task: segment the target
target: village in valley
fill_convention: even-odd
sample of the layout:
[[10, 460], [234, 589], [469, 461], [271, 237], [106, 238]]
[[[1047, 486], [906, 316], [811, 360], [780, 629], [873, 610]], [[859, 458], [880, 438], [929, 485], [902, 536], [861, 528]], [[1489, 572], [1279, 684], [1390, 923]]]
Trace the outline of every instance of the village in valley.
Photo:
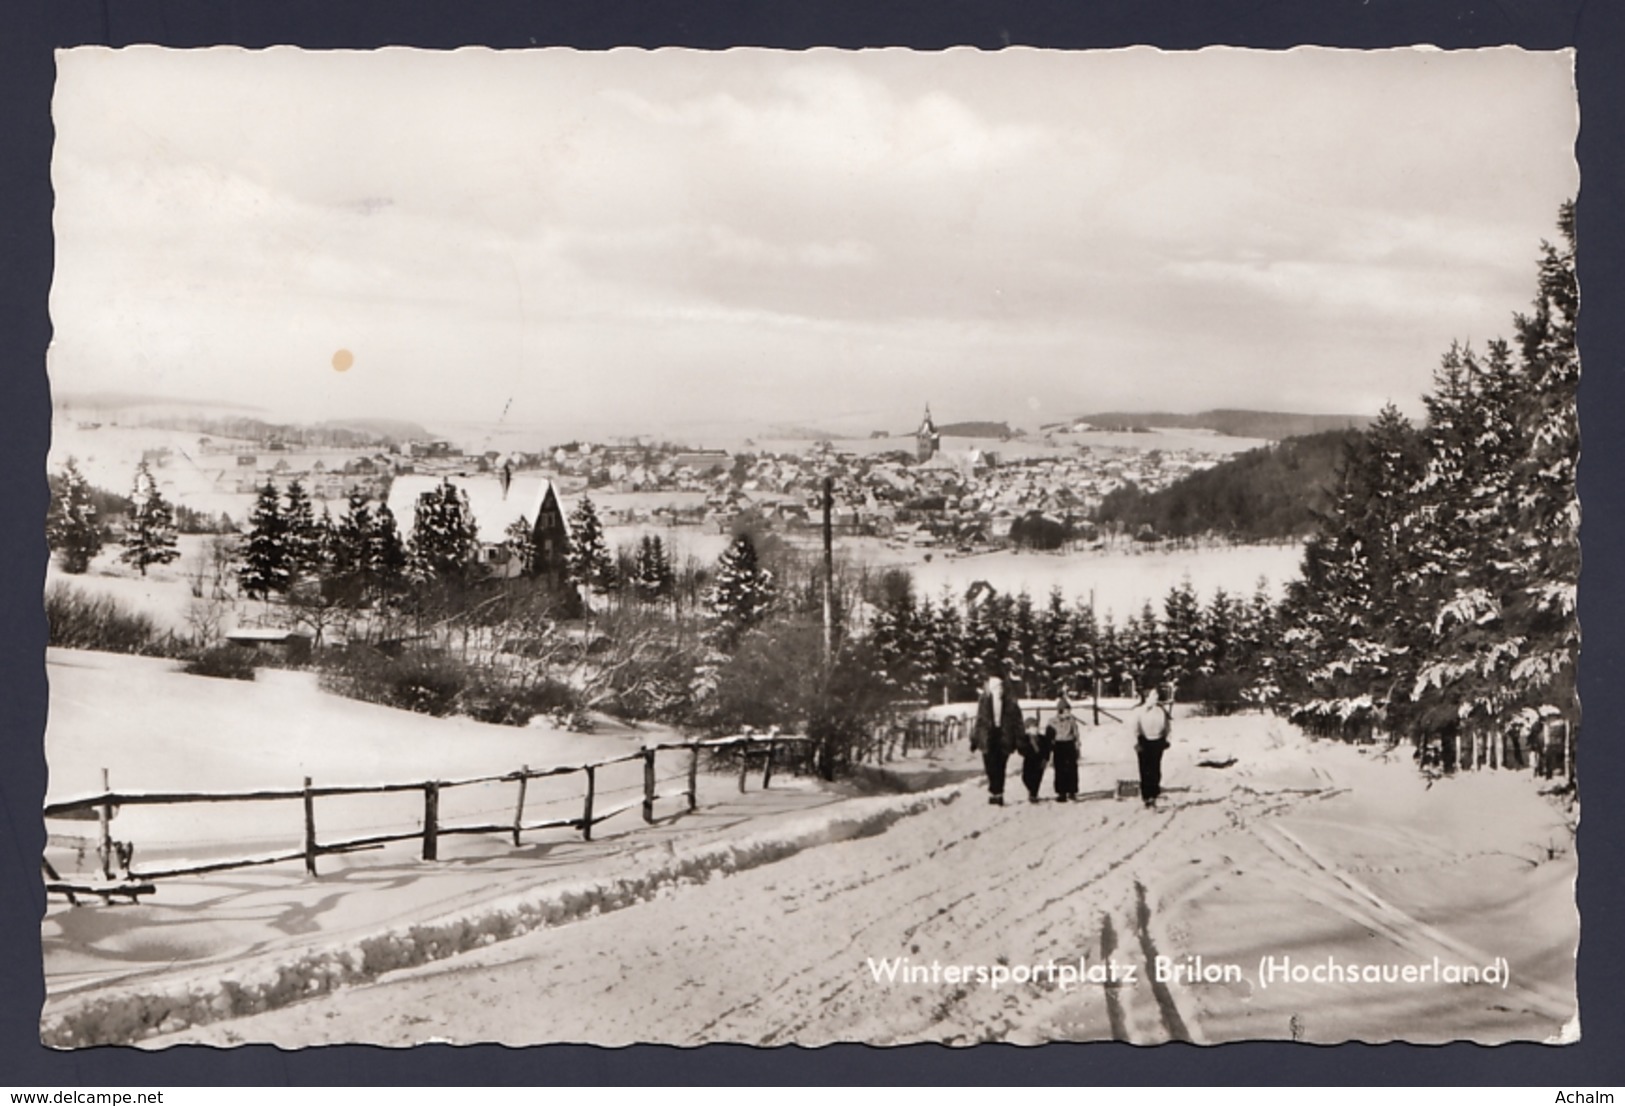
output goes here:
[[[413, 504], [390, 493], [399, 477], [418, 477], [401, 485], [422, 491], [423, 480], [452, 479], [468, 490], [518, 475], [547, 478], [560, 496], [594, 495], [605, 524], [695, 528], [726, 534], [742, 515], [773, 529], [810, 530], [820, 525], [824, 480], [834, 481], [833, 522], [838, 532], [960, 552], [991, 549], [1007, 541], [1017, 520], [1033, 515], [1067, 529], [1069, 541], [1099, 540], [1089, 516], [1109, 492], [1130, 485], [1150, 493], [1247, 448], [1263, 448], [1265, 440], [1136, 429], [1117, 431], [1081, 420], [1026, 433], [999, 424], [997, 436], [956, 435], [945, 441], [928, 408], [916, 432], [846, 440], [829, 437], [745, 439], [735, 451], [652, 441], [572, 442], [530, 451], [486, 449], [441, 438], [404, 436], [358, 427], [299, 434], [299, 429], [239, 418], [242, 437], [188, 433], [185, 425], [220, 422], [171, 410], [154, 420], [144, 404], [123, 415], [92, 400], [65, 404], [53, 458], [79, 451], [76, 463], [110, 490], [122, 490], [133, 476], [135, 449], [166, 494], [207, 530], [240, 528], [261, 488], [298, 481], [315, 504], [335, 513], [351, 494], [390, 501], [398, 517]], [[497, 535], [512, 520], [506, 517], [481, 523]], [[159, 443], [134, 447], [119, 438]]]

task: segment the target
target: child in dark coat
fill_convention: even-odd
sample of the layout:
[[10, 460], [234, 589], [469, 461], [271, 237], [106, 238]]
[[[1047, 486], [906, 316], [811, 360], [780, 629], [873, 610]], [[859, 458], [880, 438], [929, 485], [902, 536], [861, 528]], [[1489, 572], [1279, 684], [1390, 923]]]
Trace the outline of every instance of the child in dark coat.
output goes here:
[[1020, 749], [1022, 760], [1022, 780], [1028, 791], [1030, 802], [1039, 802], [1039, 791], [1049, 756], [1047, 734], [1039, 732], [1037, 719], [1027, 719]]

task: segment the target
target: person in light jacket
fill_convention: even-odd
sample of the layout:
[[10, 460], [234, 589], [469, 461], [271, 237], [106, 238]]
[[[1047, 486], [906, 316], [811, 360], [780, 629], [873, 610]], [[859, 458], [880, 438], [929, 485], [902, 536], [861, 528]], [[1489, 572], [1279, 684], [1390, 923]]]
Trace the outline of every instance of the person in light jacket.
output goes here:
[[1071, 713], [1069, 700], [1062, 694], [1057, 703], [1056, 717], [1045, 732], [1054, 760], [1054, 787], [1057, 802], [1077, 801], [1080, 734], [1078, 721]]
[[1135, 745], [1139, 766], [1141, 797], [1146, 809], [1154, 809], [1161, 792], [1161, 760], [1169, 744], [1173, 698], [1173, 686], [1164, 682], [1156, 688], [1155, 698], [1149, 697], [1136, 709], [1133, 720]]
[[1013, 694], [1008, 694], [999, 675], [990, 675], [978, 702], [977, 718], [973, 730], [973, 746], [979, 747], [982, 752], [991, 805], [1003, 805], [1003, 795], [1009, 756], [1023, 743], [1023, 726], [1020, 707]]

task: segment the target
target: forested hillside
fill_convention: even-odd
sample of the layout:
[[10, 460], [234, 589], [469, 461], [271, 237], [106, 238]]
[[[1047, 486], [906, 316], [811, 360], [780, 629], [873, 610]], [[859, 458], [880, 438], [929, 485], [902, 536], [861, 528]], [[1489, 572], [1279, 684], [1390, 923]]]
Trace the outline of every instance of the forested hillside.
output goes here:
[[1186, 537], [1211, 533], [1247, 542], [1304, 536], [1313, 530], [1316, 513], [1328, 506], [1330, 489], [1350, 442], [1362, 436], [1360, 431], [1339, 430], [1286, 440], [1269, 447], [1249, 451], [1211, 468], [1191, 475], [1157, 492], [1144, 492], [1131, 484], [1107, 495], [1096, 512], [1096, 521], [1133, 534], [1148, 526], [1158, 537]]

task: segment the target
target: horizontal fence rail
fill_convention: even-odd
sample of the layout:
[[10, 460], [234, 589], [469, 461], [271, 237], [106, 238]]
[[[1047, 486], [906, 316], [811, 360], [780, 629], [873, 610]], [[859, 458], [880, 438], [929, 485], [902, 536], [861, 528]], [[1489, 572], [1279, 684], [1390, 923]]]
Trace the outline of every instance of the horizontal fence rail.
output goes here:
[[[42, 861], [49, 892], [65, 894], [75, 904], [80, 894], [100, 896], [106, 902], [116, 893], [132, 900], [153, 890], [153, 880], [303, 860], [308, 875], [316, 876], [319, 856], [377, 849], [391, 843], [418, 839], [423, 860], [437, 860], [439, 839], [448, 835], [507, 835], [517, 847], [525, 832], [572, 828], [590, 842], [594, 826], [637, 808], [646, 824], [656, 822], [655, 807], [660, 800], [681, 799], [688, 813], [698, 808], [698, 777], [702, 753], [734, 751], [740, 755], [739, 791], [746, 792], [753, 753], [762, 753], [761, 787], [770, 788], [777, 750], [807, 742], [801, 735], [750, 735], [652, 744], [627, 754], [582, 763], [467, 777], [365, 785], [315, 785], [308, 776], [302, 787], [207, 792], [155, 791], [121, 791], [111, 788], [103, 771], [104, 791], [46, 803], [44, 818], [96, 821], [101, 839], [97, 849], [102, 879], [94, 882], [66, 880], [46, 861]], [[303, 806], [303, 843], [300, 847], [162, 868], [145, 868], [132, 865], [133, 845], [113, 840], [110, 822], [121, 807], [298, 800]], [[422, 828], [320, 841], [316, 826], [316, 799], [414, 792], [423, 795]], [[440, 795], [455, 788], [504, 783], [517, 784], [518, 792], [513, 816], [505, 821], [447, 823], [440, 817]], [[579, 816], [525, 817], [531, 781], [580, 773], [585, 783]], [[600, 786], [599, 769], [642, 761], [643, 783], [606, 791]], [[657, 772], [657, 756], [664, 752], [687, 752], [688, 758], [680, 772], [662, 777]], [[605, 803], [608, 796], [640, 791], [638, 797]]]

